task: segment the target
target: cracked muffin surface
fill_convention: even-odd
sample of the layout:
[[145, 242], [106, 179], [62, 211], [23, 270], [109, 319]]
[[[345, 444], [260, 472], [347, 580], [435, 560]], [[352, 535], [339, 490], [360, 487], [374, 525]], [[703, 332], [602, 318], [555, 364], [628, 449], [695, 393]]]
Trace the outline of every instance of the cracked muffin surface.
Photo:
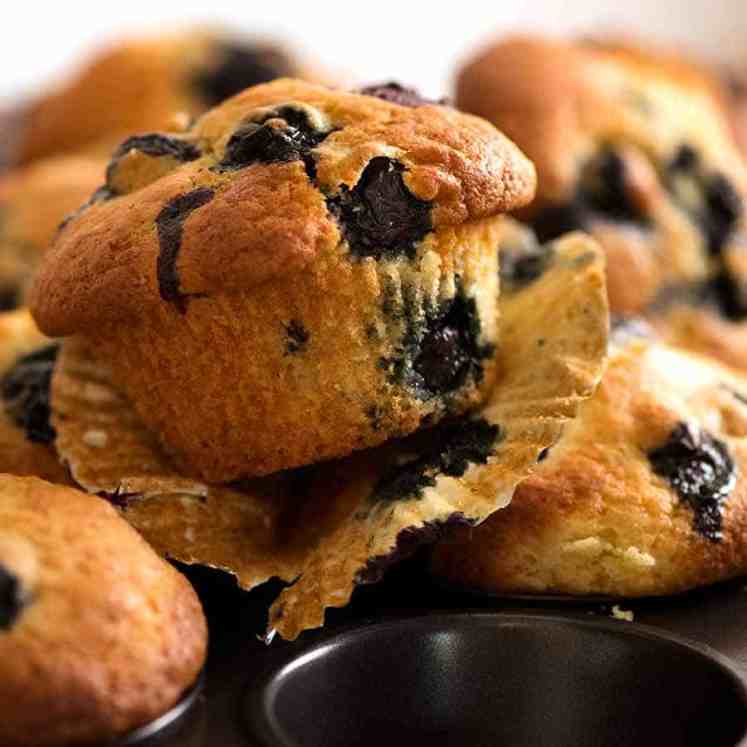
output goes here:
[[247, 90], [205, 115], [187, 133], [142, 135], [125, 141], [115, 153], [102, 188], [62, 230], [46, 259], [32, 295], [33, 312], [46, 334], [89, 337], [115, 365], [117, 379], [147, 423], [186, 471], [211, 481], [226, 481], [340, 456], [463, 412], [481, 401], [494, 378], [497, 337], [497, 240], [502, 213], [526, 204], [534, 194], [534, 169], [518, 149], [488, 123], [437, 104], [403, 105], [372, 96], [337, 91], [293, 80], [283, 80]]
[[159, 557], [105, 500], [37, 479], [0, 475], [0, 711], [0, 742], [10, 746], [102, 743], [152, 720], [176, 703], [197, 678], [206, 657], [207, 628], [198, 598], [186, 579]]

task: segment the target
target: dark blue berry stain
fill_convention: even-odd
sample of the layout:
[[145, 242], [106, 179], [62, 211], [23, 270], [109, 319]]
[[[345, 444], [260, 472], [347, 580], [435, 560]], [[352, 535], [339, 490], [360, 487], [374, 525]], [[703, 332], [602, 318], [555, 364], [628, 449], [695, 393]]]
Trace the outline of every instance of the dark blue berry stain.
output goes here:
[[7, 568], [0, 564], [0, 631], [8, 631], [14, 624], [26, 605], [26, 601], [22, 585], [20, 579]]
[[157, 276], [160, 296], [165, 302], [173, 303], [181, 313], [186, 313], [187, 297], [181, 293], [177, 265], [178, 256], [181, 248], [184, 222], [193, 211], [209, 203], [214, 197], [213, 189], [201, 188], [174, 198], [161, 210], [156, 218], [156, 224], [160, 249], [157, 261]]
[[301, 160], [311, 180], [316, 177], [316, 164], [311, 151], [330, 134], [330, 130], [324, 131], [317, 129], [312, 123], [306, 110], [288, 105], [279, 108], [258, 121], [253, 120], [242, 123], [228, 141], [223, 158], [216, 168], [223, 171], [232, 171], [241, 169], [256, 163], [283, 163]]
[[682, 422], [678, 424], [663, 445], [650, 452], [648, 456], [654, 472], [667, 480], [683, 502], [693, 511], [693, 528], [711, 542], [719, 542], [723, 536], [722, 530], [724, 506], [736, 483], [737, 467], [731, 456], [725, 443], [694, 425]]
[[193, 161], [199, 158], [201, 154], [200, 150], [194, 145], [184, 140], [157, 133], [132, 136], [126, 140], [115, 150], [106, 172], [108, 189], [113, 193], [112, 181], [118, 166], [123, 157], [132, 151], [136, 151], [152, 157], [169, 157], [181, 163]]
[[415, 320], [407, 313], [410, 305], [407, 301], [403, 312], [396, 312], [384, 301], [384, 314], [405, 316], [406, 328], [403, 338], [394, 355], [381, 361], [381, 365], [393, 383], [407, 388], [417, 397], [423, 400], [445, 395], [458, 390], [469, 382], [482, 382], [484, 361], [496, 353], [493, 345], [480, 343], [481, 324], [475, 299], [467, 296], [459, 284], [456, 295], [428, 312], [424, 320]]
[[58, 352], [58, 345], [51, 345], [19, 358], [11, 369], [7, 371], [0, 382], [0, 388], [6, 412], [13, 422], [25, 431], [27, 439], [33, 442], [49, 444], [54, 441], [56, 434], [50, 422], [50, 393], [51, 379]]
[[285, 327], [286, 340], [285, 341], [285, 353], [291, 355], [304, 352], [310, 337], [308, 330], [304, 326], [302, 322], [294, 319], [289, 322]]
[[386, 157], [376, 157], [368, 163], [356, 185], [351, 189], [343, 185], [339, 194], [327, 200], [328, 208], [337, 219], [352, 256], [358, 258], [372, 257], [377, 260], [405, 258], [414, 259], [418, 243], [432, 230], [431, 213], [431, 204], [416, 197], [408, 190], [403, 178], [405, 168], [401, 163]]
[[439, 476], [462, 477], [471, 464], [485, 464], [503, 437], [500, 428], [482, 418], [464, 418], [454, 422], [441, 424], [418, 435], [417, 454], [403, 463], [394, 465], [377, 483], [371, 495], [371, 501], [392, 502], [422, 498], [424, 488], [435, 486]]

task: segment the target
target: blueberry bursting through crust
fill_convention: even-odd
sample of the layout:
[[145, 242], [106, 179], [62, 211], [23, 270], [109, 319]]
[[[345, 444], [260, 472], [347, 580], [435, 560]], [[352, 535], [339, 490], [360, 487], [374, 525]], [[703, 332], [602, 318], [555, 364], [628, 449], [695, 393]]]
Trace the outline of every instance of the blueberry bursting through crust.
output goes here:
[[357, 257], [372, 257], [376, 259], [414, 258], [418, 242], [433, 228], [430, 214], [431, 204], [416, 197], [410, 192], [404, 182], [403, 175], [405, 168], [402, 164], [387, 157], [376, 157], [369, 162], [353, 190], [343, 186], [339, 195], [327, 200], [328, 208], [337, 218], [352, 254]]
[[289, 106], [284, 106], [268, 114], [261, 120], [244, 122], [229, 139], [224, 156], [217, 168], [221, 171], [239, 170], [255, 163], [281, 163], [301, 160], [311, 180], [316, 178], [316, 166], [311, 150], [322, 142], [332, 132], [316, 130], [305, 110]]
[[[461, 388], [470, 378], [478, 384], [483, 378], [483, 360], [491, 357], [495, 351], [491, 344], [480, 344], [481, 325], [475, 299], [466, 296], [460, 284], [456, 295], [428, 314], [425, 320], [407, 319], [407, 326], [401, 345], [393, 357], [381, 359], [380, 365], [388, 374], [391, 381], [398, 385], [407, 387], [413, 394], [423, 400], [446, 395]], [[398, 313], [385, 305], [385, 313], [394, 314]], [[404, 311], [407, 316], [407, 306]]]
[[114, 172], [122, 158], [134, 150], [153, 157], [170, 157], [182, 163], [193, 161], [199, 158], [201, 154], [200, 150], [194, 145], [186, 141], [156, 133], [129, 137], [115, 151], [107, 168], [107, 186], [111, 189], [112, 179]]
[[49, 395], [52, 375], [58, 352], [58, 345], [51, 345], [20, 358], [4, 376], [0, 382], [0, 390], [6, 411], [14, 423], [24, 429], [27, 438], [32, 442], [49, 443], [54, 441], [56, 433], [50, 422]]
[[666, 443], [649, 453], [649, 459], [655, 473], [667, 479], [680, 498], [694, 513], [693, 528], [711, 542], [719, 542], [722, 538], [723, 511], [724, 505], [736, 483], [737, 468], [724, 443], [703, 430], [689, 423], [680, 423], [671, 433]]

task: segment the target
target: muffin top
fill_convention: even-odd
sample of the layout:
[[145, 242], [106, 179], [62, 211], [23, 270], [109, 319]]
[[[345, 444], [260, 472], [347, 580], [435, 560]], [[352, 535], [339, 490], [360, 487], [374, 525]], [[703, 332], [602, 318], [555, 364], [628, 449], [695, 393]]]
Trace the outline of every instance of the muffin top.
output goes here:
[[500, 42], [482, 52], [461, 70], [458, 80], [457, 105], [496, 123], [530, 155], [541, 178], [537, 205], [570, 200], [577, 184], [579, 168], [601, 150], [623, 142], [635, 145], [664, 171], [682, 153], [696, 153], [709, 170], [722, 173], [742, 192], [746, 174], [731, 136], [721, 83], [703, 69], [674, 54], [662, 53], [612, 40], [568, 42], [531, 36], [515, 36]]
[[198, 598], [185, 578], [160, 558], [106, 501], [68, 488], [53, 485], [37, 479], [1, 475], [0, 480], [0, 706], [0, 741], [4, 744], [67, 744], [90, 740], [98, 742], [148, 722], [175, 703], [196, 678], [204, 662], [207, 630]]
[[86, 148], [113, 137], [115, 142], [130, 133], [146, 129], [168, 127], [177, 114], [194, 117], [247, 87], [290, 75], [303, 75], [299, 63], [285, 50], [276, 44], [234, 36], [224, 29], [196, 28], [175, 33], [124, 39], [101, 49], [66, 81], [52, 91], [42, 92], [24, 112], [15, 159], [21, 163], [58, 153]]
[[604, 377], [594, 396], [583, 404], [578, 418], [568, 425], [558, 443], [547, 452], [532, 476], [519, 486], [511, 505], [468, 534], [462, 531], [439, 547], [435, 561], [436, 570], [452, 579], [474, 587], [519, 591], [640, 596], [670, 594], [743, 574], [747, 565], [747, 546], [744, 529], [747, 501], [745, 436], [747, 432], [747, 380], [712, 360], [669, 347], [646, 335], [646, 328], [629, 323], [613, 331], [611, 356]]
[[189, 297], [241, 292], [281, 274], [304, 270], [320, 255], [336, 251], [354, 261], [404, 261], [415, 258], [420, 241], [431, 232], [523, 206], [534, 196], [534, 167], [513, 144], [486, 121], [411, 97], [406, 106], [373, 96], [337, 91], [288, 78], [247, 90], [202, 117], [190, 130], [179, 135], [150, 134], [131, 138], [116, 151], [107, 173], [107, 182], [86, 207], [62, 229], [47, 256], [32, 293], [32, 309], [43, 331], [58, 336], [84, 331], [91, 325], [149, 313], [185, 313]]

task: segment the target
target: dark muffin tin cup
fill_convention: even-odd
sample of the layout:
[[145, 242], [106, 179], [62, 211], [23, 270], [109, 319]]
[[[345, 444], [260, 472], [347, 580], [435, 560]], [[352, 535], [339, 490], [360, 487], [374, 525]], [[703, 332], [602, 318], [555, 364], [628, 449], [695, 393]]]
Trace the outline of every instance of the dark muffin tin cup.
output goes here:
[[642, 625], [586, 617], [523, 613], [429, 615], [369, 625], [318, 640], [281, 647], [249, 686], [243, 703], [250, 743], [276, 747], [388, 747], [393, 744], [528, 747], [594, 747], [644, 745], [730, 747], [747, 744], [747, 689], [737, 670], [721, 655], [668, 633]]
[[204, 703], [202, 696], [205, 679], [204, 672], [195, 683], [172, 708], [151, 722], [110, 743], [108, 747], [158, 747], [162, 745], [178, 743], [182, 747], [197, 747], [203, 744], [205, 722]]

